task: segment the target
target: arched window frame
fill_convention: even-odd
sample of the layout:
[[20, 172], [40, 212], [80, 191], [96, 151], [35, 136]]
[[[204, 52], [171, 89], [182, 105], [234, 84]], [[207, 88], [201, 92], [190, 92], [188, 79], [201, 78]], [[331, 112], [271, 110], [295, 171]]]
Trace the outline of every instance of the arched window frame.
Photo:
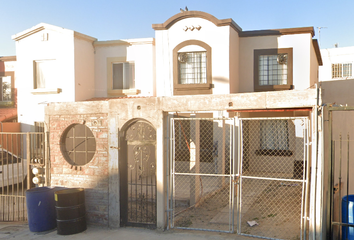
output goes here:
[[[173, 50], [173, 80], [174, 92], [173, 90], [174, 95], [185, 95], [206, 94], [211, 94], [213, 85], [212, 82], [212, 51], [211, 47], [207, 44], [201, 41], [197, 40], [187, 40], [177, 45]], [[178, 54], [179, 50], [190, 45], [196, 45], [201, 47], [205, 49], [206, 51], [207, 70], [206, 83], [196, 84], [180, 84], [179, 81], [178, 58]]]

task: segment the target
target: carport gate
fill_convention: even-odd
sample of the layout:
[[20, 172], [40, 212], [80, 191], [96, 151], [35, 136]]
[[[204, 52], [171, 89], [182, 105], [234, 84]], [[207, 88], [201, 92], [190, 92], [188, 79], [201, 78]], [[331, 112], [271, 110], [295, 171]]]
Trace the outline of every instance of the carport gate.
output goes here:
[[176, 228], [237, 233], [243, 235], [273, 239], [306, 239], [306, 219], [308, 208], [307, 198], [308, 188], [308, 159], [309, 155], [308, 132], [308, 118], [302, 117], [291, 118], [220, 118], [170, 118], [170, 173], [168, 214], [169, 212], [169, 227]]
[[330, 159], [328, 163], [328, 199], [330, 200], [329, 209], [327, 209], [327, 217], [328, 221], [327, 230], [327, 239], [352, 239], [354, 235], [353, 213], [354, 209], [354, 189], [352, 172], [354, 168], [354, 157], [350, 149], [354, 149], [354, 143], [353, 139], [354, 133], [353, 125], [354, 117], [354, 107], [342, 106], [332, 106], [324, 108], [328, 110], [328, 144], [326, 149], [328, 158]]

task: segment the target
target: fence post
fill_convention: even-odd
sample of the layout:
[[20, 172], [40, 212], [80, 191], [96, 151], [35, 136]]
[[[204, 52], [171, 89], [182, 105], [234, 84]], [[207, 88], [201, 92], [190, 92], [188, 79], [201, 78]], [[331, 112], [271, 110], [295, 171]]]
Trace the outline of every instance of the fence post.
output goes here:
[[[191, 120], [190, 123], [190, 134], [191, 138], [190, 149], [190, 172], [198, 174], [200, 171], [200, 124], [199, 120]], [[192, 206], [196, 204], [201, 196], [200, 195], [200, 184], [199, 180], [200, 176], [199, 175], [195, 175], [195, 176], [191, 178], [190, 199], [190, 205]]]
[[50, 174], [49, 157], [49, 135], [48, 137], [49, 132], [48, 131], [44, 133], [44, 149], [43, 147], [44, 152], [43, 157], [44, 157], [44, 161], [45, 167], [44, 165], [45, 171], [45, 186], [49, 186]]
[[31, 155], [30, 154], [30, 135], [28, 131], [26, 134], [26, 151], [27, 167], [27, 189], [29, 189], [31, 185], [31, 173], [30, 164], [31, 158], [30, 160]]

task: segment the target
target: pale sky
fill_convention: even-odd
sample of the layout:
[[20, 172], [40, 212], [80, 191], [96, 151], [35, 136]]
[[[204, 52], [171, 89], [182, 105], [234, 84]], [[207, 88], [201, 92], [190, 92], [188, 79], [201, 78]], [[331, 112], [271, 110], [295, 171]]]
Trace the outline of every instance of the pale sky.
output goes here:
[[15, 43], [10, 36], [30, 28], [42, 22], [73, 30], [91, 36], [100, 40], [111, 40], [154, 37], [154, 32], [150, 25], [157, 23], [162, 23], [175, 14], [179, 13], [179, 9], [187, 6], [189, 10], [205, 11], [219, 19], [232, 18], [244, 31], [314, 26], [316, 34], [314, 38], [318, 38], [318, 27], [322, 27], [320, 40], [321, 48], [332, 48], [337, 42], [340, 47], [354, 46], [354, 0], [338, 0], [334, 1], [322, 0], [220, 0], [139, 0], [119, 0], [0, 0], [0, 14], [1, 18], [0, 29], [0, 56], [11, 56], [16, 54]]

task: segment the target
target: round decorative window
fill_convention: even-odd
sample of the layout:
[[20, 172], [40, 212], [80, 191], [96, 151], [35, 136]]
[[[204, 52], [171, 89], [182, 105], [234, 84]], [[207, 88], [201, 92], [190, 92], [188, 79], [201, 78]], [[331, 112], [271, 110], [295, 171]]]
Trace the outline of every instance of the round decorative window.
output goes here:
[[91, 130], [86, 126], [82, 124], [73, 124], [68, 127], [63, 133], [61, 140], [61, 150], [63, 155], [68, 163], [72, 165], [79, 166], [85, 165], [91, 161], [96, 151], [96, 141], [94, 136]]

